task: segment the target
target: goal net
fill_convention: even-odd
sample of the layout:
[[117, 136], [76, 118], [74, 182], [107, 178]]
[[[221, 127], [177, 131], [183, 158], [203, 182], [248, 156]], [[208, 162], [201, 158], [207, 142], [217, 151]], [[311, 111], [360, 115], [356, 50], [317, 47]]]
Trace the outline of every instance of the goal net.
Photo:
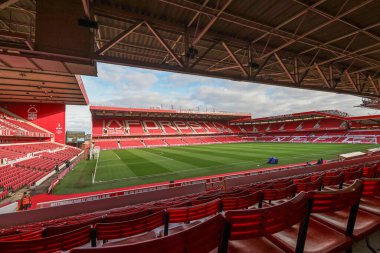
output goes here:
[[95, 160], [93, 159], [98, 159], [99, 157], [100, 152], [100, 148], [97, 146], [93, 148], [90, 152], [90, 159]]

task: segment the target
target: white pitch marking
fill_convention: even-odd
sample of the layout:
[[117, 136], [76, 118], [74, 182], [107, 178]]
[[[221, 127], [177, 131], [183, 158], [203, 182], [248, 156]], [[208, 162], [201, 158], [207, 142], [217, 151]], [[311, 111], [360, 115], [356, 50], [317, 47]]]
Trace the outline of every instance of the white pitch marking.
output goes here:
[[119, 158], [117, 159], [121, 160], [121, 159], [114, 151], [113, 153]]

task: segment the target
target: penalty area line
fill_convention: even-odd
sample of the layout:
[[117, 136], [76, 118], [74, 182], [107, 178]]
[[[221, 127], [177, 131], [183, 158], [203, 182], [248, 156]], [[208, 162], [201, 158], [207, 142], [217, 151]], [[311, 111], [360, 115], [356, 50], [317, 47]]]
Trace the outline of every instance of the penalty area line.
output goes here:
[[113, 152], [117, 157], [120, 161], [121, 159], [113, 150]]

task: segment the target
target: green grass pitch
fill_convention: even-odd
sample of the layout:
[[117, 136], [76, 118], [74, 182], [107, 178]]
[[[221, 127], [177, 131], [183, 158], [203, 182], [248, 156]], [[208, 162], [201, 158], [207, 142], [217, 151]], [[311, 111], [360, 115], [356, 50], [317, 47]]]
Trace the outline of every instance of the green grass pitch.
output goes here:
[[[267, 158], [273, 156], [278, 157], [281, 165], [301, 163], [321, 158], [326, 159], [334, 159], [339, 154], [357, 151], [362, 151], [379, 146], [368, 144], [333, 144], [311, 143], [236, 143], [234, 144], [221, 144], [157, 148], [101, 151], [99, 160], [81, 161], [60, 183], [54, 190], [54, 194], [65, 194], [100, 190], [158, 182], [163, 182], [173, 180], [254, 169], [270, 166], [266, 164]], [[94, 184], [92, 176], [96, 170]]]

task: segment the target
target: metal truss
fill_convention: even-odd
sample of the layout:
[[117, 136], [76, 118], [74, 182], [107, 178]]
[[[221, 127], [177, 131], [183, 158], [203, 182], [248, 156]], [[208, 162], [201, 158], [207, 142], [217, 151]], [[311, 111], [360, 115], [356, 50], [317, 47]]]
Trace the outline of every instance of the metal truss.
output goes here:
[[[157, 6], [157, 12], [141, 9], [131, 0], [122, 5], [105, 4], [101, 1], [82, 0], [84, 16], [98, 23], [99, 29], [94, 32], [95, 50], [92, 58], [86, 59], [71, 57], [73, 61], [81, 62], [92, 61], [183, 73], [279, 86], [347, 94], [370, 98], [380, 98], [380, 60], [373, 56], [380, 52], [380, 37], [373, 31], [380, 26], [380, 21], [362, 26], [350, 22], [349, 16], [375, 2], [375, 0], [354, 1], [349, 6], [345, 0], [338, 10], [333, 13], [319, 7], [334, 0], [319, 0], [311, 4], [301, 0], [285, 0], [298, 8], [297, 12], [273, 26], [268, 22], [258, 21], [234, 13], [234, 5], [241, 0], [206, 0], [202, 2], [191, 0], [152, 0], [151, 3]], [[0, 54], [12, 54], [11, 47], [24, 54], [36, 57], [52, 59], [69, 56], [52, 55], [34, 50], [32, 37], [27, 29], [28, 25], [18, 20], [0, 20], [0, 31], [7, 37], [13, 36], [12, 44], [0, 40]], [[347, 26], [347, 31], [326, 40], [318, 40], [314, 35], [336, 24]], [[158, 10], [168, 7], [182, 12], [191, 13], [185, 21], [162, 15]], [[312, 28], [305, 31], [304, 27], [310, 15], [316, 15], [323, 20]], [[372, 42], [359, 47], [352, 47], [363, 36]], [[233, 36], [239, 32], [228, 30], [229, 25], [239, 29], [248, 36]], [[21, 27], [14, 32], [9, 26], [13, 21], [13, 27]], [[5, 9], [12, 7], [13, 1], [9, 1]], [[255, 38], [249, 38], [249, 33], [255, 33]]]

